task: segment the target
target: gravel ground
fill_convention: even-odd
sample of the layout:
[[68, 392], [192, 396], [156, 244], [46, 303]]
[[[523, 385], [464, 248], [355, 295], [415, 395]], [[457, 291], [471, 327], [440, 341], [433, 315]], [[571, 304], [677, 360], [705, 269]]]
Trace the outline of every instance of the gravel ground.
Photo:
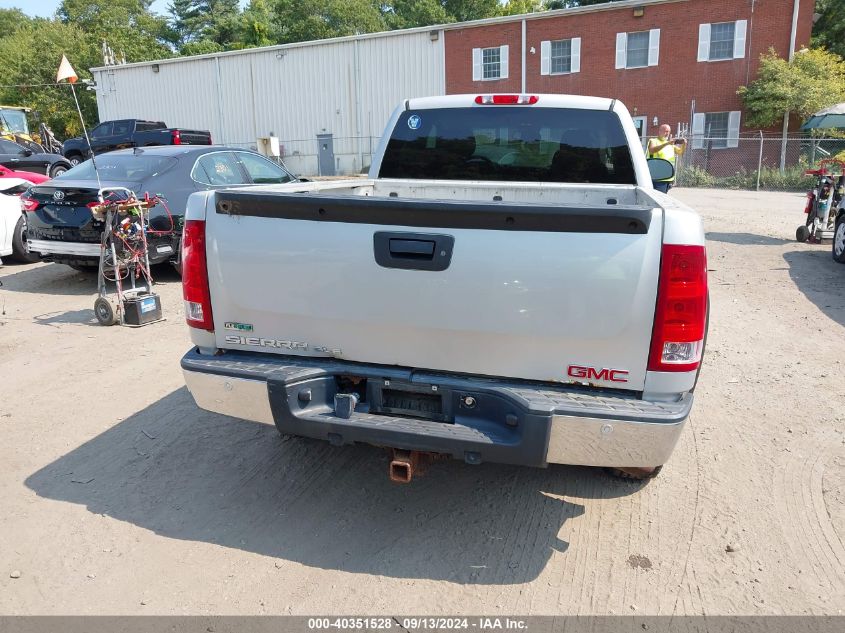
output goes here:
[[6, 265], [0, 274], [0, 614], [385, 614], [842, 614], [845, 601], [845, 267], [832, 262], [829, 246], [800, 245], [791, 240], [803, 210], [803, 195], [678, 189], [671, 193], [701, 211], [708, 234], [712, 310], [710, 336], [693, 415], [675, 453], [659, 478], [647, 485], [624, 483], [588, 467], [556, 467], [545, 470], [441, 462], [408, 487], [389, 483], [385, 453], [370, 447], [341, 448], [299, 439], [282, 440], [273, 428], [199, 411], [184, 387], [177, 361], [189, 346], [177, 276], [164, 271], [159, 288], [168, 320], [143, 329], [101, 328], [93, 319], [94, 280], [57, 264]]

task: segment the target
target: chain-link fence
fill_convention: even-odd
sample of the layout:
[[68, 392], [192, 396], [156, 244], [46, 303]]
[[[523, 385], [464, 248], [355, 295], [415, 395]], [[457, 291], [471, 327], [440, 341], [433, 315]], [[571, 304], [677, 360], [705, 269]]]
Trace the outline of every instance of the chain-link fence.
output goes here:
[[[279, 143], [282, 163], [294, 175], [303, 177], [366, 174], [372, 162], [372, 156], [379, 141], [379, 137], [364, 136], [362, 137], [343, 137], [300, 139], [280, 139]], [[257, 150], [256, 141], [245, 141], [241, 142], [227, 142], [225, 145]]]
[[805, 175], [805, 170], [817, 166], [822, 159], [834, 157], [845, 150], [845, 139], [822, 139], [806, 137], [787, 138], [785, 142], [779, 137], [756, 136], [735, 138], [694, 138], [688, 143], [686, 153], [678, 159], [676, 182], [677, 186], [783, 191], [801, 191], [812, 187], [815, 178]]
[[[789, 138], [784, 143], [781, 137], [756, 135], [733, 138], [693, 138], [688, 142], [685, 154], [677, 160], [676, 186], [782, 191], [802, 191], [812, 187], [814, 181], [813, 177], [804, 175], [806, 169], [817, 166], [820, 161], [845, 152], [845, 139], [799, 137]], [[354, 175], [367, 173], [380, 138], [371, 136], [332, 137], [327, 147], [323, 147], [327, 139], [280, 139], [281, 160], [289, 171], [298, 176]], [[256, 142], [226, 142], [226, 144], [256, 150]]]

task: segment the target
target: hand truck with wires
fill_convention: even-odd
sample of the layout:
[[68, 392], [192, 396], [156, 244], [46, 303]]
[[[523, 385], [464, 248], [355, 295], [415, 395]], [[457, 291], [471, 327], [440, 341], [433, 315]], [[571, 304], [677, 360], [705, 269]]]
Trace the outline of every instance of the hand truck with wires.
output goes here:
[[[147, 238], [149, 227], [149, 210], [160, 202], [158, 198], [147, 195], [140, 200], [132, 190], [121, 187], [111, 187], [98, 190], [99, 204], [91, 209], [95, 219], [105, 222], [101, 243], [98, 276], [98, 296], [94, 304], [95, 317], [102, 326], [118, 324], [130, 327], [139, 327], [163, 320], [160, 299], [152, 289], [153, 282], [150, 269]], [[108, 293], [108, 282], [115, 282], [115, 293]], [[124, 288], [124, 282], [128, 280], [129, 288]]]

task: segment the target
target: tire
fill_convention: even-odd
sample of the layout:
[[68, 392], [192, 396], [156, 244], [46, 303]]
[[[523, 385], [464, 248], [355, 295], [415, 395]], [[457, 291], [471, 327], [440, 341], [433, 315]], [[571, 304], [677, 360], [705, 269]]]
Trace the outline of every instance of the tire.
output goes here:
[[632, 481], [645, 481], [653, 479], [662, 471], [663, 464], [652, 469], [646, 468], [631, 468], [627, 469], [607, 468], [605, 469], [607, 473], [616, 478]]
[[12, 242], [13, 253], [10, 259], [22, 263], [35, 263], [40, 261], [40, 256], [36, 253], [30, 252], [26, 238], [26, 221], [25, 216], [21, 215], [15, 227]]
[[810, 235], [810, 229], [805, 225], [801, 225], [796, 230], [796, 241], [803, 243], [809, 239]]
[[835, 227], [832, 250], [832, 257], [836, 262], [845, 264], [845, 214], [841, 214], [837, 220]]
[[70, 167], [63, 163], [56, 163], [49, 168], [48, 174], [50, 178], [54, 178], [66, 172]]
[[70, 154], [65, 158], [68, 160], [72, 167], [74, 167], [80, 163], [84, 161], [83, 156], [77, 153], [72, 153], [74, 154]]
[[104, 297], [98, 297], [95, 301], [94, 308], [95, 317], [100, 324], [104, 326], [111, 326], [117, 323], [117, 316], [115, 312], [114, 307], [110, 301]]

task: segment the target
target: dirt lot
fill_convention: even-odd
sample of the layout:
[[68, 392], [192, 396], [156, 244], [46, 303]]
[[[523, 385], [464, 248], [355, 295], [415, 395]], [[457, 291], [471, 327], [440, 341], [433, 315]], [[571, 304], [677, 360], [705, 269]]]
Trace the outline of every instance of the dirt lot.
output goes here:
[[164, 276], [160, 288], [168, 321], [140, 330], [98, 327], [92, 319], [93, 280], [60, 265], [5, 266], [0, 276], [0, 614], [482, 613], [549, 614], [838, 614], [845, 607], [845, 268], [832, 262], [829, 246], [796, 245], [791, 239], [803, 208], [803, 195], [680, 190], [672, 193], [701, 210], [708, 230], [712, 310], [709, 344], [693, 415], [678, 448], [660, 478], [645, 486], [617, 481], [592, 468], [560, 467], [544, 470], [442, 462], [408, 487], [390, 484], [383, 452], [367, 447], [336, 449], [326, 444], [279, 437], [273, 428], [198, 411], [183, 385], [178, 362], [188, 345], [177, 276]]

